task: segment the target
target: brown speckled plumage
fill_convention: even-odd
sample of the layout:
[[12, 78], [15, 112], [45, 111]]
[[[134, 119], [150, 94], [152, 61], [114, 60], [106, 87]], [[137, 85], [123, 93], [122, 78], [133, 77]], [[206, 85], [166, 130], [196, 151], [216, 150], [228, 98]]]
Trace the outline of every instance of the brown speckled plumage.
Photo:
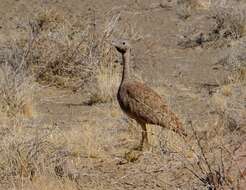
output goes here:
[[138, 82], [133, 80], [131, 80], [129, 72], [130, 52], [130, 46], [127, 41], [118, 41], [112, 43], [122, 55], [123, 59], [123, 71], [122, 80], [118, 91], [117, 98], [121, 108], [128, 116], [134, 119], [141, 125], [142, 129], [142, 138], [140, 148], [143, 148], [144, 143], [148, 143], [146, 127], [146, 124], [153, 124], [168, 128], [172, 130], [181, 135], [186, 136], [186, 134], [183, 129], [181, 123], [178, 118], [171, 110], [168, 106], [166, 102], [153, 90], [149, 87], [143, 83]]

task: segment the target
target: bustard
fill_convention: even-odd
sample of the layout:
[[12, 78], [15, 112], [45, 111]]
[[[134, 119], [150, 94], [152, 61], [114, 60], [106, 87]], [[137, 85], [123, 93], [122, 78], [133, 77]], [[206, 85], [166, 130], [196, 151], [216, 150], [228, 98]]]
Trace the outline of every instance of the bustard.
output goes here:
[[163, 99], [153, 90], [145, 84], [135, 81], [131, 79], [130, 70], [130, 59], [131, 47], [127, 40], [115, 40], [111, 42], [122, 55], [123, 64], [123, 68], [122, 79], [118, 90], [117, 97], [119, 104], [121, 108], [130, 118], [134, 119], [141, 125], [142, 131], [142, 137], [139, 148], [141, 150], [143, 150], [144, 146], [148, 144], [148, 138], [147, 133], [146, 124], [153, 124], [168, 128], [172, 130], [180, 135], [187, 136], [183, 128], [181, 123], [178, 118], [171, 110]]

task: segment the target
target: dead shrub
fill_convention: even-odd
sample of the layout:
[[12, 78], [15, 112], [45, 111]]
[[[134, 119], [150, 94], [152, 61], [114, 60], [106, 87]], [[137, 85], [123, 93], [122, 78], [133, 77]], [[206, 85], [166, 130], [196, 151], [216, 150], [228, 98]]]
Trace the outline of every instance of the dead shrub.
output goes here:
[[245, 28], [246, 18], [245, 9], [244, 7], [236, 6], [237, 5], [229, 6], [219, 6], [215, 4], [213, 4], [211, 10], [212, 14], [216, 21], [217, 25], [215, 30], [214, 31], [220, 34], [221, 37], [223, 38], [238, 39], [242, 37], [245, 33]]
[[[226, 91], [224, 86], [222, 86], [222, 88], [217, 90], [217, 91], [213, 96], [211, 100], [212, 105], [214, 105], [214, 108], [216, 112], [220, 117], [223, 126], [231, 132], [236, 131], [244, 131], [244, 126], [246, 122], [246, 120], [245, 116], [246, 112], [244, 106], [244, 100], [246, 85], [243, 85], [239, 83], [240, 84], [230, 84], [226, 85]], [[228, 88], [229, 90], [229, 95], [228, 92]]]
[[90, 94], [90, 98], [88, 104], [92, 105], [93, 104], [98, 103], [102, 103], [111, 102], [115, 99], [115, 95], [117, 92], [117, 90], [120, 80], [119, 81], [120, 74], [117, 68], [115, 67], [111, 64], [110, 63], [107, 67], [103, 66], [98, 66], [100, 67], [96, 68], [95, 76], [96, 80], [96, 84], [95, 89], [94, 89], [89, 92]]
[[177, 6], [176, 13], [180, 19], [181, 19], [185, 20], [189, 18], [195, 10], [202, 9], [208, 9], [210, 6], [210, 1], [208, 0], [177, 0]]
[[28, 61], [32, 65], [32, 69], [38, 82], [44, 85], [52, 85], [61, 88], [67, 88], [76, 91], [81, 89], [89, 94], [89, 98], [91, 103], [112, 101], [113, 96], [118, 79], [117, 69], [114, 64], [114, 53], [108, 41], [111, 36], [118, 21], [120, 15], [113, 16], [112, 19], [106, 20], [99, 32], [95, 22], [94, 13], [92, 10], [88, 13], [88, 17], [84, 18], [84, 17], [80, 20], [76, 17], [67, 18], [54, 10], [40, 12], [36, 17], [33, 22], [38, 31], [40, 31], [35, 44], [32, 49], [32, 56], [30, 56]]
[[[237, 151], [239, 145], [239, 148], [243, 141], [243, 135], [237, 134], [236, 133], [225, 136], [218, 134], [213, 138], [209, 138], [205, 135], [200, 136], [193, 127], [191, 122], [190, 124], [194, 140], [190, 142], [186, 142], [187, 147], [194, 155], [193, 159], [188, 158], [184, 153], [179, 154], [179, 160], [183, 163], [183, 169], [189, 171], [192, 177], [188, 180], [189, 184], [193, 183], [192, 187], [193, 186], [200, 188], [204, 187], [209, 190], [222, 189], [237, 189], [244, 184], [243, 169], [242, 165], [239, 160], [243, 157], [238, 158]], [[197, 179], [200, 183], [200, 186], [195, 182]], [[213, 133], [217, 133], [214, 130]]]
[[193, 4], [192, 0], [178, 0], [177, 3], [177, 8], [176, 13], [180, 19], [186, 20], [187, 19], [191, 16], [192, 8], [193, 8]]
[[[5, 128], [6, 132], [5, 136], [0, 138], [1, 142], [0, 149], [1, 153], [0, 158], [0, 186], [15, 187], [19, 189], [20, 186], [29, 184], [35, 181], [39, 178], [43, 176], [50, 177], [55, 179], [57, 174], [56, 167], [63, 166], [62, 164], [72, 160], [74, 157], [74, 153], [68, 149], [64, 139], [63, 134], [55, 130], [52, 130], [44, 132], [41, 128], [43, 134], [40, 134], [40, 129], [36, 126], [32, 129], [28, 128], [22, 123], [18, 122], [14, 122], [12, 128]], [[71, 169], [71, 165], [67, 165], [64, 167], [66, 173], [63, 177], [69, 180], [74, 180], [71, 175], [75, 175]], [[21, 129], [20, 131], [19, 125], [21, 125]], [[1, 128], [1, 132], [4, 130]]]
[[227, 64], [232, 67], [232, 68], [235, 72], [232, 80], [235, 82], [241, 82], [245, 81], [246, 77], [246, 57], [244, 51], [245, 53], [246, 47], [246, 38], [242, 38], [242, 39], [235, 41], [231, 43], [230, 51], [228, 57]]
[[226, 52], [223, 58], [222, 58], [215, 64], [220, 64], [227, 68], [230, 72], [231, 70], [231, 74], [228, 78], [227, 84], [228, 83], [244, 83], [246, 78], [246, 57], [244, 51], [245, 53], [246, 47], [246, 39], [244, 36], [243, 38], [230, 42], [230, 46]]
[[115, 60], [115, 52], [112, 46], [109, 42], [111, 36], [118, 21], [120, 15], [116, 15], [103, 27], [105, 28], [103, 33], [98, 35], [94, 34], [94, 38], [95, 48], [91, 50], [95, 54], [89, 59], [94, 61], [88, 64], [91, 70], [93, 70], [93, 75], [92, 79], [94, 80], [94, 89], [89, 91], [90, 97], [89, 104], [110, 102], [114, 99], [118, 85], [120, 81], [119, 67], [115, 63], [114, 58]]
[[84, 63], [86, 48], [85, 43], [87, 35], [86, 26], [81, 23], [77, 27], [77, 20], [69, 20], [55, 9], [49, 10], [44, 10], [37, 14], [32, 22], [40, 33], [32, 50], [32, 55], [29, 60], [30, 64], [32, 64], [33, 71], [35, 75], [36, 80], [42, 84], [56, 86], [61, 88], [65, 88], [78, 89], [86, 78], [88, 77], [85, 63]]
[[31, 47], [30, 46], [31, 41], [27, 43], [30, 43], [24, 48], [17, 46], [13, 44], [1, 52], [4, 56], [1, 61], [0, 66], [0, 99], [1, 111], [7, 114], [7, 116], [12, 117], [17, 116], [15, 115], [21, 114], [27, 117], [32, 117], [33, 113], [33, 104], [32, 100], [33, 100], [34, 91], [37, 87], [34, 81], [33, 75], [28, 72], [26, 61], [28, 55]]

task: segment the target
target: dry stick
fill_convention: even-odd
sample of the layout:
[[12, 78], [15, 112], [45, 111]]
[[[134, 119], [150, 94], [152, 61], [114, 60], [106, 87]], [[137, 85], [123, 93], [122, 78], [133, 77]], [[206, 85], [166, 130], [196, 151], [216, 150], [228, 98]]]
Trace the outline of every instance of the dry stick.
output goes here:
[[193, 132], [195, 136], [195, 138], [198, 144], [198, 148], [199, 147], [201, 152], [206, 165], [208, 168], [210, 173], [212, 173], [212, 170], [210, 165], [208, 161], [206, 155], [205, 157], [205, 153], [202, 144], [201, 146], [201, 142], [200, 139], [199, 139], [197, 134], [191, 122], [191, 127]]
[[198, 176], [200, 175], [197, 174], [192, 170], [186, 166], [184, 168], [191, 172], [195, 177], [199, 179], [202, 183], [206, 183], [206, 181], [202, 178]]
[[[193, 133], [194, 134], [199, 147], [200, 148], [202, 153], [203, 159], [208, 168], [211, 173], [212, 173], [212, 170], [209, 163], [208, 162], [204, 152], [204, 150], [201, 144], [197, 134], [194, 128], [193, 127], [191, 120], [190, 123]], [[192, 173], [195, 177], [199, 179], [202, 183], [207, 184], [207, 181], [203, 178], [199, 177], [199, 175], [195, 172], [186, 166], [185, 167], [186, 169]], [[202, 163], [200, 161], [196, 162], [197, 165], [202, 173], [202, 174], [207, 175], [208, 175], [206, 170], [204, 170], [203, 166], [202, 168]], [[189, 146], [191, 150], [197, 157], [198, 158], [201, 156], [199, 155]], [[194, 170], [194, 167], [192, 163], [186, 159], [188, 162], [192, 167]], [[183, 136], [184, 141], [189, 145], [189, 144]]]
[[[238, 164], [233, 157], [232, 153], [224, 146], [223, 145], [223, 149], [228, 153], [231, 158], [232, 161], [230, 162], [235, 161], [236, 162], [237, 168], [239, 172], [242, 177], [241, 177], [245, 182], [246, 180], [246, 179], [242, 172], [241, 172], [240, 168]], [[231, 167], [230, 166], [230, 168], [231, 168]]]
[[[83, 37], [74, 49], [70, 57], [70, 58], [74, 57], [74, 56], [78, 51], [78, 50], [81, 45], [85, 40], [84, 36], [85, 37], [84, 33], [85, 35], [85, 31], [83, 31], [82, 34]], [[92, 24], [94, 28], [96, 25], [95, 20], [94, 16], [95, 17], [94, 15], [93, 18], [94, 22]]]
[[[184, 159], [185, 159], [192, 168], [193, 169], [191, 169], [185, 165], [184, 168], [188, 170], [190, 172], [204, 184], [205, 183], [206, 185], [206, 182], [204, 178], [199, 177], [199, 173], [198, 175], [195, 171], [194, 173], [195, 169], [194, 166], [188, 159], [184, 157]], [[206, 176], [206, 171], [205, 173], [203, 169], [198, 163], [196, 163], [201, 171], [203, 175], [204, 173]], [[197, 153], [192, 150], [195, 154]], [[182, 155], [179, 156], [183, 157]]]
[[[196, 153], [190, 145], [189, 142], [187, 142], [186, 138], [182, 136], [182, 137], [185, 142], [189, 147], [191, 151], [195, 154], [198, 159], [200, 158], [200, 155], [197, 154], [197, 151]], [[207, 170], [206, 172], [202, 166], [202, 163], [199, 161], [195, 163], [197, 164], [197, 165], [202, 173], [202, 174], [207, 175]], [[189, 121], [190, 124], [193, 130], [193, 134], [196, 134], [194, 133], [195, 131], [193, 127], [192, 122], [193, 121]], [[193, 164], [191, 163], [190, 163], [191, 165]]]
[[21, 63], [20, 64], [18, 68], [15, 72], [18, 73], [18, 72], [22, 67], [24, 64], [26, 59], [30, 53], [34, 43], [38, 35], [39, 31], [36, 25], [35, 27], [33, 24], [29, 23], [31, 30], [30, 35], [30, 39], [29, 39], [27, 47], [22, 57]]
[[225, 183], [229, 186], [231, 186], [231, 183], [227, 180], [226, 180], [225, 176], [226, 176], [225, 172], [225, 168], [223, 160], [223, 151], [221, 147], [220, 148], [221, 154], [220, 158], [221, 164], [221, 170], [223, 170], [219, 173], [222, 173], [222, 178]]
[[[85, 38], [82, 38], [78, 44], [74, 49], [74, 50], [71, 55], [70, 58], [73, 58], [76, 53], [77, 53], [79, 48], [83, 42], [84, 42]], [[84, 34], [85, 32], [82, 33]], [[83, 35], [83, 36], [84, 36], [84, 35]]]
[[222, 156], [223, 152], [221, 146], [220, 148], [221, 154], [220, 158], [221, 164], [221, 166], [223, 178], [225, 178], [225, 169], [223, 159], [223, 154]]

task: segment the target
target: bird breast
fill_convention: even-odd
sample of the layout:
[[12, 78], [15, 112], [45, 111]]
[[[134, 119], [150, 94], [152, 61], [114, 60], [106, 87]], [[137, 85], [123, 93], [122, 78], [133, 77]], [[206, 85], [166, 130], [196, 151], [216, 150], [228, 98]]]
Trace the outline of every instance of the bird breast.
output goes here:
[[123, 111], [133, 118], [138, 120], [140, 119], [147, 123], [154, 124], [160, 124], [161, 120], [164, 119], [165, 115], [165, 109], [167, 109], [167, 107], [165, 103], [159, 95], [145, 84], [138, 82], [125, 82], [127, 83], [123, 83], [119, 89], [118, 94], [118, 101]]

